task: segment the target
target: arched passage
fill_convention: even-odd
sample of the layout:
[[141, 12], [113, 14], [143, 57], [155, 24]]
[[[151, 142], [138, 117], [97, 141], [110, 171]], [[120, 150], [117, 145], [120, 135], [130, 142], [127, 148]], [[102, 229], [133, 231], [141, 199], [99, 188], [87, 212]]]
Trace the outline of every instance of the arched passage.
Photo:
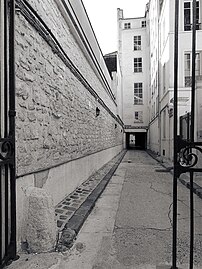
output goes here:
[[131, 133], [126, 133], [126, 148], [129, 149], [140, 149], [145, 150], [147, 145], [147, 133], [145, 132], [133, 132]]

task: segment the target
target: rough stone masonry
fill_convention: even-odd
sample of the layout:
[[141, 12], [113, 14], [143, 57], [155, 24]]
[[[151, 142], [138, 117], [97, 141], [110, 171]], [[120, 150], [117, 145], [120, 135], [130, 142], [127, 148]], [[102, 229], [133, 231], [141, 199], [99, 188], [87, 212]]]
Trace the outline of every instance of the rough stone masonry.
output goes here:
[[[17, 174], [21, 175], [25, 173], [37, 171], [39, 169], [46, 168], [57, 163], [61, 163], [67, 161], [111, 147], [118, 145], [122, 143], [122, 134], [119, 128], [113, 128], [117, 123], [113, 117], [100, 105], [100, 116], [96, 118], [95, 115], [96, 100], [92, 95], [74, 75], [71, 71], [52, 50], [48, 44], [19, 12], [16, 17], [16, 84], [17, 106]], [[99, 80], [95, 78], [95, 74], [91, 77], [92, 71], [88, 63], [79, 55], [76, 62], [85, 67], [85, 72], [88, 71], [91, 79], [90, 83], [95, 84], [95, 90], [101, 91], [101, 84]], [[74, 55], [79, 53], [84, 57], [82, 53], [72, 40], [71, 34], [69, 31], [66, 42], [71, 41], [68, 45], [70, 55]], [[109, 104], [109, 96], [105, 93], [106, 100]], [[51, 11], [53, 5], [49, 7]]]
[[[15, 35], [16, 57], [16, 148], [17, 178], [17, 186], [20, 191], [17, 195], [17, 212], [22, 215], [18, 220], [18, 226], [27, 227], [31, 229], [18, 228], [18, 238], [22, 238], [22, 242], [32, 242], [30, 249], [38, 249], [37, 238], [43, 238], [44, 230], [41, 226], [39, 218], [34, 225], [30, 226], [34, 208], [31, 194], [28, 189], [35, 187], [34, 191], [36, 204], [41, 205], [39, 212], [48, 211], [39, 217], [54, 209], [54, 204], [47, 202], [52, 193], [43, 192], [47, 200], [41, 204], [41, 190], [48, 179], [49, 171], [54, 167], [65, 164], [115, 147], [114, 156], [118, 148], [122, 149], [123, 139], [122, 124], [116, 114], [117, 110], [116, 100], [110, 91], [110, 87], [92, 64], [82, 41], [75, 38], [75, 30], [68, 23], [58, 6], [58, 2], [54, 0], [30, 0], [26, 1], [16, 0], [18, 7], [16, 11], [16, 30]], [[60, 185], [59, 174], [51, 183], [52, 190], [64, 187]], [[51, 225], [47, 225], [47, 230], [49, 227], [50, 236], [53, 240], [56, 233]], [[34, 240], [29, 238], [29, 229], [34, 230], [33, 236], [37, 234]], [[65, 180], [75, 180], [74, 175], [67, 174]], [[96, 107], [100, 113], [96, 117]], [[18, 206], [22, 206], [22, 210], [19, 210]], [[27, 176], [31, 175], [28, 181]], [[43, 208], [44, 203], [48, 204]], [[27, 212], [31, 213], [26, 217]], [[46, 219], [42, 218], [41, 223]]]

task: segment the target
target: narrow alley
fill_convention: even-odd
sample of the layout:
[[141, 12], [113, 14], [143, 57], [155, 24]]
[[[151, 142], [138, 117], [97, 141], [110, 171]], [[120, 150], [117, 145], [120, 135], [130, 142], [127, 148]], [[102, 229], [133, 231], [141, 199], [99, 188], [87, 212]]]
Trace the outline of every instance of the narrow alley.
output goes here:
[[[103, 193], [98, 200], [93, 210], [85, 222], [78, 235], [72, 248], [68, 251], [62, 254], [61, 253], [43, 254], [28, 256], [22, 256], [20, 260], [12, 264], [9, 269], [15, 268], [28, 269], [30, 268], [51, 269], [139, 269], [168, 268], [164, 266], [171, 264], [172, 242], [172, 175], [169, 173], [161, 172], [162, 166], [144, 151], [131, 151], [127, 152], [124, 158]], [[178, 258], [179, 268], [188, 268], [189, 250], [189, 190], [179, 182], [178, 189], [179, 196], [178, 199]], [[202, 212], [201, 199], [195, 195], [195, 246], [194, 261], [196, 269], [202, 268]], [[29, 257], [26, 262], [25, 257]]]
[[[202, 1], [147, 0], [141, 1], [104, 1], [46, 0], [1, 0], [0, 5], [0, 224], [0, 269], [171, 269], [202, 269], [202, 125], [202, 17]], [[113, 48], [104, 52], [89, 14], [91, 8], [102, 29], [102, 40], [107, 44], [114, 44]], [[141, 4], [144, 9], [143, 15], [139, 14]], [[127, 15], [127, 8], [132, 12], [132, 16]], [[112, 42], [112, 33], [117, 33]], [[84, 5], [89, 1], [90, 8]], [[110, 30], [109, 38], [105, 34]]]

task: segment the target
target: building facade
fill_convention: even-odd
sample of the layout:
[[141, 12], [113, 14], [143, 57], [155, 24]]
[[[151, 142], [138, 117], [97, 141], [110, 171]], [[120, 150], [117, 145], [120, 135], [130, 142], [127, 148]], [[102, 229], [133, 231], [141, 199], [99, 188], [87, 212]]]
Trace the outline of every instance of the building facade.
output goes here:
[[[174, 22], [173, 11], [175, 7], [175, 1], [171, 1], [163, 0], [159, 7], [159, 34], [160, 38], [159, 43], [159, 73], [160, 79], [159, 83], [160, 109], [160, 116], [161, 126], [160, 137], [161, 147], [160, 154], [163, 156], [172, 160], [173, 156], [173, 103], [174, 81]], [[179, 62], [178, 97], [178, 107], [179, 127], [180, 125], [180, 117], [190, 112], [191, 102], [191, 61], [192, 39], [192, 33], [191, 29], [192, 19], [192, 1], [180, 1], [179, 10]], [[196, 80], [198, 83], [201, 79], [201, 54], [202, 46], [201, 16], [201, 1], [197, 1], [197, 26], [196, 61]], [[180, 128], [178, 132], [180, 135]]]
[[149, 61], [148, 65], [150, 66], [149, 79], [149, 96], [148, 100], [149, 112], [149, 117], [148, 140], [148, 147], [152, 148], [152, 150], [156, 152], [160, 152], [160, 143], [159, 139], [160, 135], [160, 130], [159, 125], [160, 127], [159, 116], [159, 33], [158, 24], [159, 4], [159, 0], [150, 1], [149, 8], [149, 27], [148, 31], [149, 39]]
[[[147, 87], [145, 94], [147, 103], [144, 102], [144, 110], [148, 112], [146, 116], [148, 129], [147, 134], [147, 147], [164, 158], [173, 159], [173, 102], [174, 80], [174, 17], [175, 1], [163, 0], [150, 0], [146, 7], [145, 17], [147, 24], [143, 39], [147, 42], [148, 46], [144, 47], [142, 52], [143, 62], [147, 67], [146, 71], [148, 76], [143, 78], [146, 80]], [[191, 56], [192, 42], [191, 38], [192, 12], [192, 1], [181, 0], [179, 7], [179, 74], [178, 86], [179, 90], [178, 103], [178, 108], [179, 126], [180, 124], [180, 118], [190, 112], [191, 94]], [[123, 120], [126, 127], [125, 132], [128, 132], [127, 124], [132, 125], [134, 117], [129, 111], [133, 107], [128, 105], [133, 97], [130, 89], [126, 86], [131, 85], [133, 78], [133, 83], [139, 83], [142, 74], [140, 74], [129, 77], [129, 69], [131, 55], [128, 56], [131, 36], [136, 36], [140, 35], [140, 30], [137, 26], [133, 29], [124, 30], [124, 24], [129, 29], [129, 24], [133, 25], [133, 23], [141, 21], [141, 18], [119, 20], [119, 30], [122, 26], [121, 37], [119, 33], [119, 51], [123, 78], [123, 88], [127, 93], [123, 95], [123, 104], [125, 115], [123, 112]], [[196, 92], [200, 95], [202, 68], [202, 32], [201, 23], [202, 5], [201, 1], [197, 1], [197, 32], [196, 55], [196, 79], [197, 83]], [[200, 137], [201, 128], [196, 130], [196, 137]], [[197, 98], [197, 104], [198, 110], [201, 105], [201, 101]], [[134, 58], [138, 52], [134, 51]], [[120, 10], [117, 14], [121, 14]], [[136, 109], [135, 105], [132, 109]], [[180, 127], [178, 131], [180, 134]]]
[[148, 103], [149, 83], [149, 54], [148, 49], [149, 47], [147, 29], [147, 12], [145, 17], [137, 18], [124, 18], [123, 14], [123, 10], [119, 9], [117, 10], [118, 32], [118, 62], [120, 69], [120, 73], [122, 77], [123, 107], [123, 120], [125, 128], [125, 146], [128, 148], [133, 145], [138, 147], [145, 148], [147, 141], [147, 134], [149, 119]]

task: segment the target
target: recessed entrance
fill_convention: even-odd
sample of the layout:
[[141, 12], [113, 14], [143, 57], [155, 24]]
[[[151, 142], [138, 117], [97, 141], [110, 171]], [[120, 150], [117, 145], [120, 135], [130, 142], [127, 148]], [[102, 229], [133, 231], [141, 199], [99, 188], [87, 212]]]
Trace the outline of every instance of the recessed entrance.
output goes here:
[[147, 141], [147, 133], [143, 132], [136, 132], [132, 133], [126, 133], [126, 148], [129, 149], [140, 149], [144, 150], [146, 149]]

